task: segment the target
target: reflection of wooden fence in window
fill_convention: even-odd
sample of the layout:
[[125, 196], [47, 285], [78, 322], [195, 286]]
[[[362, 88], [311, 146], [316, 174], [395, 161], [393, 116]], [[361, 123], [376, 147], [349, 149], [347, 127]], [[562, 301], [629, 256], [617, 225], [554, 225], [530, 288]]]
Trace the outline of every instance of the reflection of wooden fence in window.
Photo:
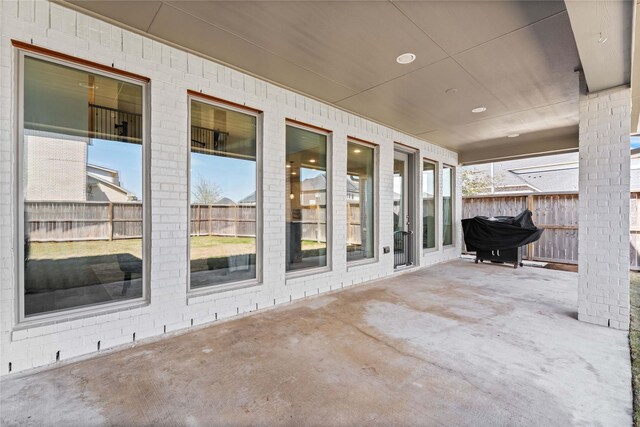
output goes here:
[[256, 236], [256, 210], [254, 205], [199, 205], [191, 204], [191, 235], [196, 236], [216, 235], [221, 236], [252, 237]]
[[347, 207], [347, 244], [354, 244], [359, 245], [362, 243], [361, 232], [361, 215], [359, 202], [348, 202]]
[[119, 203], [97, 202], [73, 202], [39, 201], [39, 202], [25, 202], [25, 227], [28, 232], [29, 240], [33, 242], [40, 241], [70, 241], [93, 240], [107, 240], [133, 238], [139, 238], [142, 234], [142, 207], [140, 202], [125, 202]]
[[[25, 202], [25, 219], [30, 242], [59, 241], [108, 240], [139, 238], [142, 234], [142, 206], [140, 202], [111, 203], [107, 202], [72, 202]], [[196, 236], [223, 236], [254, 237], [256, 233], [256, 209], [254, 205], [191, 205], [191, 235]], [[302, 239], [319, 242], [326, 242], [326, 207], [305, 206], [301, 209]], [[347, 209], [347, 239], [349, 244], [361, 244], [360, 219], [360, 208], [358, 202], [349, 202]]]
[[[537, 193], [525, 195], [463, 197], [463, 219], [478, 215], [489, 216], [514, 216], [528, 208], [533, 212], [533, 220], [536, 225], [545, 229], [539, 241], [525, 248], [525, 256], [529, 259], [555, 262], [576, 264], [578, 260], [578, 193], [544, 194]], [[640, 193], [634, 191], [630, 196], [630, 267], [636, 270], [640, 269], [640, 255], [638, 251], [640, 247]]]
[[323, 207], [315, 205], [301, 206], [301, 218], [298, 222], [302, 224], [302, 240], [321, 242], [327, 242], [326, 230], [326, 207]]

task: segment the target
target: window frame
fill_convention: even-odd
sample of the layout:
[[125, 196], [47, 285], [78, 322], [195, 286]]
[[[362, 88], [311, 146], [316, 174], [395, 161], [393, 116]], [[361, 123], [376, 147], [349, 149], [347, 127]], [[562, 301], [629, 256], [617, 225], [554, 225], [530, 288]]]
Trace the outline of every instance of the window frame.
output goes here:
[[[286, 163], [286, 126], [294, 127], [318, 134], [326, 136], [326, 165], [327, 187], [326, 194], [326, 235], [327, 239], [326, 260], [326, 265], [319, 267], [313, 267], [305, 269], [286, 271], [286, 247], [285, 248], [285, 283], [289, 280], [301, 277], [309, 276], [329, 272], [333, 270], [333, 186], [333, 179], [332, 175], [333, 171], [332, 163], [333, 159], [333, 131], [324, 128], [292, 119], [286, 118], [284, 124], [285, 146], [284, 158]], [[283, 215], [285, 231], [284, 234], [286, 246], [286, 229], [287, 225], [286, 215], [287, 211], [286, 202], [287, 195], [285, 190], [283, 203], [284, 207]], [[284, 177], [284, 185], [286, 189], [286, 174]]]
[[[451, 234], [451, 239], [452, 243], [445, 245], [444, 242], [444, 211], [441, 212], [442, 218], [441, 234], [442, 244], [443, 249], [452, 248], [456, 247], [456, 229], [455, 224], [456, 210], [456, 206], [455, 202], [456, 198], [456, 167], [451, 165], [447, 163], [443, 163], [442, 166], [443, 176], [444, 174], [444, 169], [448, 167], [451, 171], [451, 223], [452, 227]], [[438, 198], [442, 201], [442, 209], [444, 209], [444, 191], [442, 191], [442, 197]], [[444, 178], [443, 180], [443, 186], [444, 184]]]
[[[187, 245], [186, 249], [187, 253], [186, 263], [187, 271], [186, 290], [188, 297], [192, 297], [263, 285], [263, 215], [262, 211], [263, 197], [263, 190], [262, 186], [263, 176], [262, 148], [263, 144], [263, 111], [198, 92], [187, 90], [188, 113], [187, 146], [187, 228], [186, 237]], [[191, 185], [192, 181], [191, 166], [191, 114], [192, 100], [218, 108], [248, 115], [255, 117], [256, 121], [256, 234], [256, 278], [217, 284], [213, 283], [197, 288], [191, 288], [191, 197]]]
[[[347, 265], [347, 269], [361, 265], [378, 263], [379, 259], [379, 212], [380, 205], [379, 200], [379, 181], [380, 177], [379, 168], [379, 145], [374, 143], [351, 136], [347, 136], [346, 147], [348, 151], [348, 144], [351, 143], [373, 149], [373, 213], [374, 217], [373, 224], [374, 228], [373, 239], [373, 257], [357, 260], [348, 261], [347, 257], [346, 248], [348, 245], [348, 241], [345, 241], [345, 257]], [[347, 165], [349, 153], [347, 150]]]
[[[436, 226], [436, 230], [439, 230], [443, 228], [443, 224], [439, 227], [439, 223], [442, 218], [440, 195], [440, 176], [439, 172], [440, 166], [440, 162], [424, 157], [423, 156], [421, 167], [421, 192], [424, 193], [424, 188], [422, 188], [422, 175], [424, 172], [424, 164], [427, 163], [434, 165], [434, 204], [435, 202], [434, 211], [435, 215], [434, 222]], [[441, 245], [441, 241], [436, 234], [435, 239], [435, 246], [431, 248], [424, 248], [424, 242], [422, 242], [422, 250], [423, 254], [426, 254], [439, 251]], [[422, 222], [424, 222], [424, 211], [422, 211]], [[421, 225], [424, 229], [424, 224]]]
[[[14, 263], [16, 269], [17, 295], [15, 299], [15, 329], [45, 325], [50, 323], [87, 317], [149, 305], [150, 301], [151, 233], [151, 187], [150, 114], [150, 79], [115, 68], [107, 70], [107, 66], [35, 46], [28, 45], [12, 40], [16, 65], [14, 79], [17, 89], [14, 105], [16, 113], [16, 122], [14, 127], [17, 131], [15, 138], [14, 155], [16, 171], [14, 208], [16, 233], [15, 240], [17, 258]], [[24, 176], [25, 170], [24, 159], [24, 114], [25, 58], [31, 58], [89, 73], [102, 76], [140, 86], [142, 93], [142, 237], [142, 297], [119, 301], [95, 303], [78, 307], [25, 316], [25, 307], [24, 214]]]

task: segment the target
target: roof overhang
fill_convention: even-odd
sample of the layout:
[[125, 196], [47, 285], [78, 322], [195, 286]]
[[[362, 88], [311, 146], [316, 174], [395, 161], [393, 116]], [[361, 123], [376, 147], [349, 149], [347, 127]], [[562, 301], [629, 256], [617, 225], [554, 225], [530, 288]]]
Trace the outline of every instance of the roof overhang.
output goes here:
[[[189, 1], [117, 1], [57, 0], [60, 3], [154, 39], [245, 72], [435, 144], [459, 152], [463, 162], [476, 162], [577, 149], [579, 79], [576, 71], [582, 67], [591, 91], [629, 82], [630, 8], [625, 1], [504, 1], [359, 1], [355, 2]], [[418, 59], [408, 66], [395, 63], [396, 56], [404, 52], [414, 52]], [[485, 113], [475, 114], [470, 111], [479, 106], [488, 107]], [[608, 37], [606, 43], [598, 43], [600, 31]], [[594, 44], [594, 27], [598, 33]]]

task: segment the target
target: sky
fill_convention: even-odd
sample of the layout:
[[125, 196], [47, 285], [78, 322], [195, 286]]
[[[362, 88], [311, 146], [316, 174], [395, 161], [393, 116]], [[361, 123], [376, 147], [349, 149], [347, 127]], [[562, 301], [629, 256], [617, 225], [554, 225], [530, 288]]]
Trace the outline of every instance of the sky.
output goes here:
[[640, 135], [637, 136], [633, 135], [631, 137], [631, 147], [632, 149], [640, 147]]
[[191, 176], [192, 184], [197, 183], [200, 179], [217, 184], [220, 188], [222, 193], [221, 197], [226, 197], [236, 202], [248, 196], [256, 190], [256, 162], [251, 160], [246, 160], [201, 154], [197, 153], [191, 153]]
[[119, 172], [121, 186], [133, 193], [141, 200], [142, 194], [142, 145], [96, 139], [92, 139], [88, 149], [88, 163], [91, 164], [108, 168]]
[[[222, 192], [221, 197], [227, 197], [237, 202], [255, 191], [256, 187], [256, 165], [254, 161], [237, 159], [193, 153], [191, 158], [192, 176], [192, 182], [202, 179], [217, 184]], [[88, 163], [115, 170], [119, 173], [121, 186], [133, 193], [140, 199], [142, 195], [142, 146], [140, 145], [97, 139], [93, 139], [88, 151]]]

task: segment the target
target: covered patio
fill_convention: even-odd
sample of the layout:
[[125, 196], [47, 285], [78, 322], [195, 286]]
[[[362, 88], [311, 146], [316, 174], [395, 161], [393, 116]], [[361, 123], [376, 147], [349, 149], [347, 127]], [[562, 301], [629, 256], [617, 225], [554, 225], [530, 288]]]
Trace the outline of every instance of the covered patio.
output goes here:
[[409, 272], [348, 289], [312, 297], [257, 314], [193, 330], [167, 339], [157, 340], [87, 360], [28, 375], [16, 375], [1, 382], [2, 425], [71, 425], [82, 419], [86, 425], [200, 425], [223, 424], [350, 425], [373, 424], [398, 425], [630, 425], [632, 406], [630, 368], [627, 332], [577, 321], [578, 274], [530, 267], [515, 270], [503, 265], [476, 265], [470, 260], [457, 260], [430, 268]]

